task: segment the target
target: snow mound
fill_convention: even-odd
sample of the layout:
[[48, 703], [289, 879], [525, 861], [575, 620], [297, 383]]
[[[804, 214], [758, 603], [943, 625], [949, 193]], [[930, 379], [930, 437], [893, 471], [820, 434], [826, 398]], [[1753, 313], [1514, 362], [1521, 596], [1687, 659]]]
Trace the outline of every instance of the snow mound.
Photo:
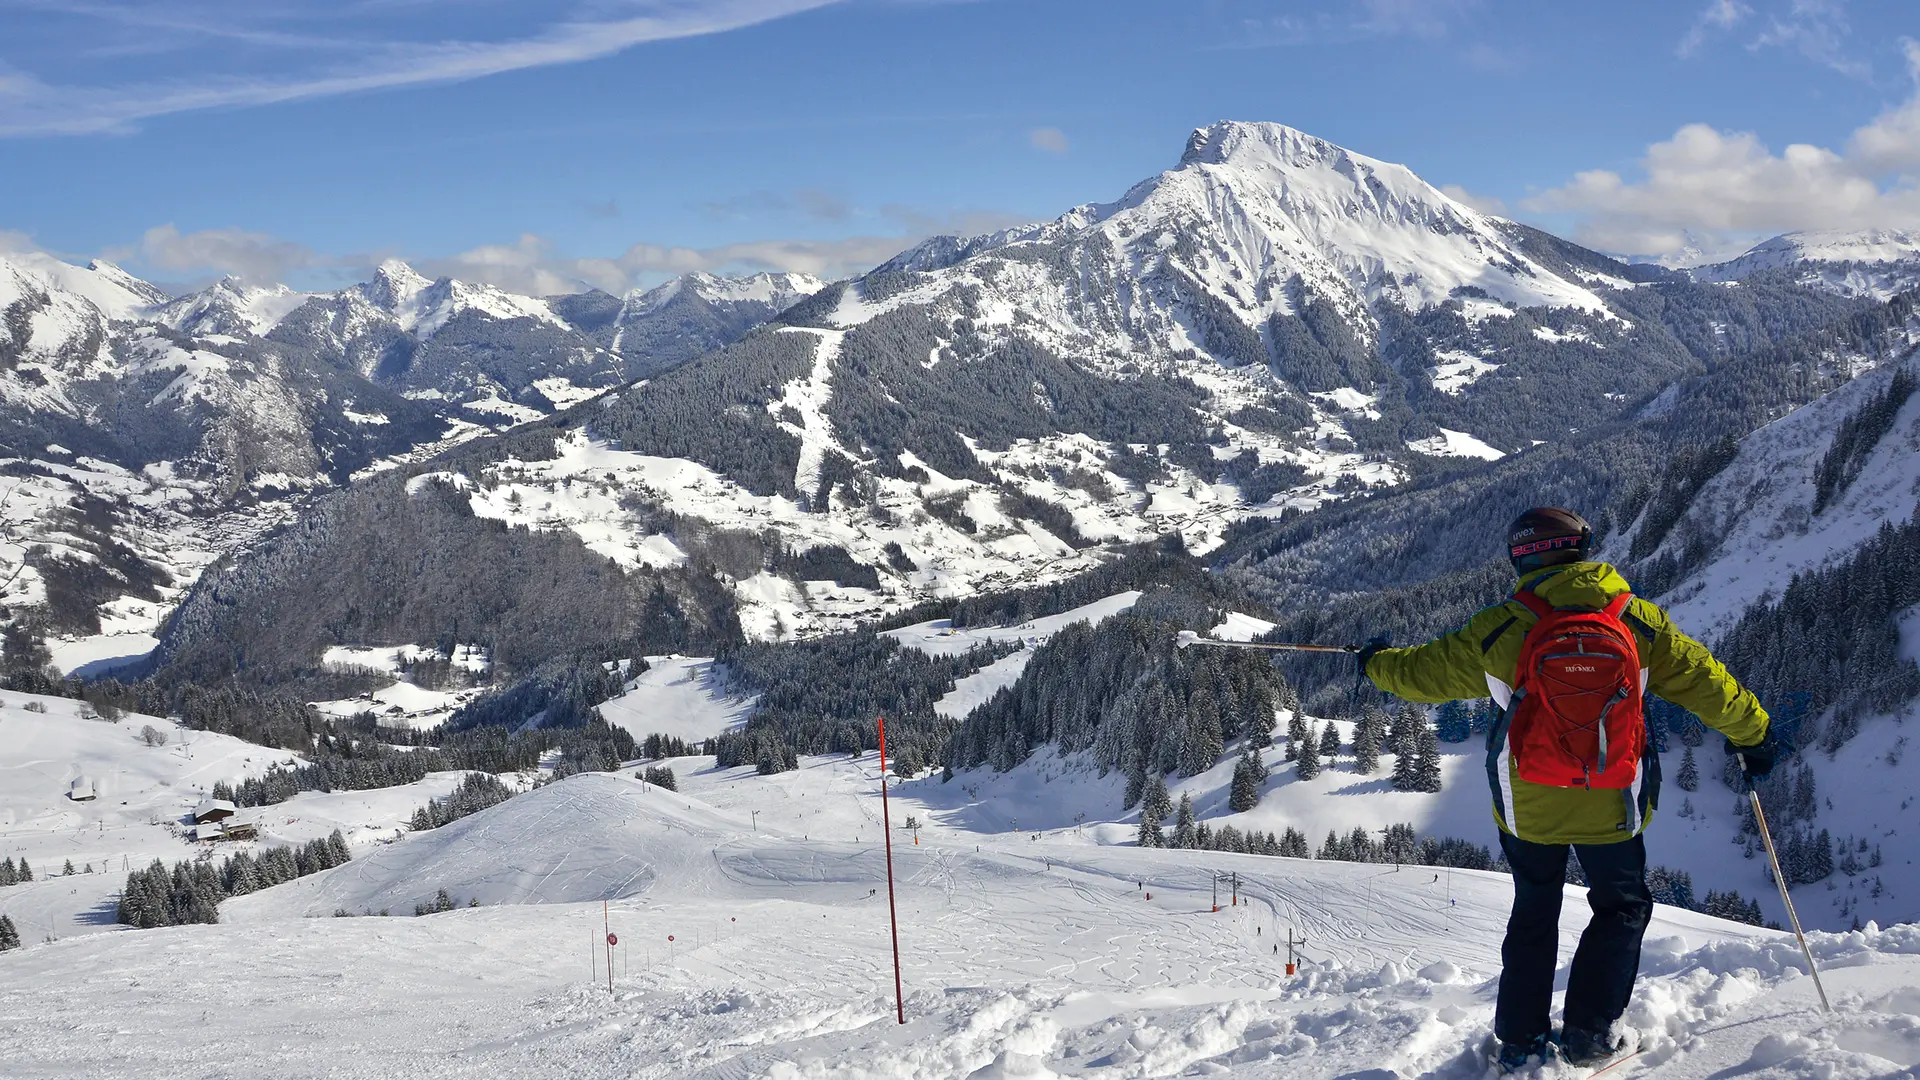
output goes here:
[[635, 780], [609, 774], [579, 774], [534, 790], [492, 808], [379, 849], [337, 869], [232, 901], [222, 908], [223, 918], [243, 922], [294, 915], [323, 916], [337, 911], [408, 911], [443, 887], [462, 901], [484, 904], [558, 904], [632, 897], [648, 892], [659, 882], [671, 882], [675, 891], [701, 890], [717, 872], [716, 849], [751, 828], [743, 818]]

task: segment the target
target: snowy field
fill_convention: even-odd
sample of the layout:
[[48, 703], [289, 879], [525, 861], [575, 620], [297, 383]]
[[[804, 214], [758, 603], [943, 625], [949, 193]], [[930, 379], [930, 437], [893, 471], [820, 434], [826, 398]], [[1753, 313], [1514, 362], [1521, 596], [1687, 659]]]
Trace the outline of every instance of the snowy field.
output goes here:
[[600, 706], [600, 714], [611, 724], [626, 729], [639, 740], [656, 733], [692, 741], [709, 739], [744, 722], [757, 697], [729, 695], [712, 658], [672, 656], [647, 657], [648, 669], [627, 682], [623, 693]]
[[[876, 756], [803, 758], [799, 769], [767, 777], [698, 757], [672, 759], [679, 793], [613, 774], [577, 775], [424, 834], [401, 828], [413, 809], [458, 784], [459, 773], [369, 792], [309, 793], [257, 813], [271, 844], [347, 832], [356, 856], [348, 865], [226, 902], [220, 925], [109, 932], [119, 870], [0, 888], [0, 909], [18, 922], [29, 947], [0, 955], [0, 1056], [6, 1077], [417, 1076], [1016, 1078], [1210, 1076], [1345, 1078], [1481, 1077], [1510, 884], [1496, 873], [1133, 848], [1119, 777], [1043, 749], [1017, 769], [896, 782], [891, 801], [907, 1025], [894, 1023]], [[1920, 1065], [1920, 926], [1813, 936], [1837, 1013], [1821, 1016], [1790, 936], [1659, 908], [1628, 1023], [1643, 1053], [1608, 1076], [1825, 1080], [1906, 1075]], [[26, 854], [44, 874], [66, 858], [190, 858], [195, 850], [168, 827], [210, 779], [239, 777], [285, 755], [199, 732], [155, 748], [134, 737], [148, 719], [86, 720], [81, 704], [9, 694], [0, 706], [0, 853]], [[1440, 796], [1379, 792], [1343, 758], [1311, 781], [1278, 762], [1258, 808], [1227, 815], [1221, 769], [1176, 783], [1216, 823], [1323, 833], [1411, 820], [1422, 831], [1493, 840], [1473, 751], [1449, 746]], [[1649, 833], [1655, 859], [1705, 875], [1716, 857], [1755, 878], [1739, 887], [1772, 904], [1723, 823], [1664, 816]], [[1568, 889], [1562, 962], [1586, 916], [1579, 888]], [[80, 771], [100, 778], [100, 800], [73, 804], [64, 793]], [[650, 670], [666, 687], [704, 678], [690, 660]], [[1836, 804], [1889, 799], [1894, 769], [1881, 785], [1834, 793]], [[458, 906], [442, 915], [409, 914], [443, 888]], [[1297, 975], [1284, 973], [1287, 933], [1305, 939]], [[602, 935], [619, 935], [610, 994]], [[1215, 874], [1239, 874], [1239, 904], [1223, 883], [1215, 912]], [[1798, 889], [1803, 909], [1820, 910], [1819, 886]], [[909, 635], [951, 641], [931, 626]]]
[[[708, 778], [730, 807], [601, 773], [571, 778], [427, 834], [364, 854], [347, 866], [227, 904], [225, 924], [69, 939], [0, 956], [0, 1056], [19, 1077], [234, 1075], [316, 1076], [823, 1077], [1479, 1077], [1509, 886], [1501, 875], [1096, 846], [1068, 837], [934, 832], [895, 847], [907, 1025], [893, 1022], [882, 850], [871, 834], [858, 841], [797, 836], [791, 815], [763, 812], [755, 832], [753, 781]], [[1787, 936], [1662, 908], [1649, 935], [1642, 986], [1628, 1017], [1645, 1052], [1615, 1074], [1689, 1077], [1888, 1077], [1920, 1061], [1920, 933], [1913, 926], [1815, 938], [1839, 1012], [1822, 1018]], [[878, 812], [869, 759], [787, 775], [788, 796], [847, 804], [826, 816], [851, 821]], [[484, 905], [426, 917], [305, 918], [336, 906], [401, 906], [440, 887]], [[1273, 946], [1289, 931], [1306, 938], [1302, 971], [1289, 978]], [[1239, 872], [1242, 903], [1212, 911], [1214, 872]], [[616, 935], [614, 992], [605, 988], [602, 899]], [[1575, 888], [1565, 916], [1568, 944], [1584, 915]]]

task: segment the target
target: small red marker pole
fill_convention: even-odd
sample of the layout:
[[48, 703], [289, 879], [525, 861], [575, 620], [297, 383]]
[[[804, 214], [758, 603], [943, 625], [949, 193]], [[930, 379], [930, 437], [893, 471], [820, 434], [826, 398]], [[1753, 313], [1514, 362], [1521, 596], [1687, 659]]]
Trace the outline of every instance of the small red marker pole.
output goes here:
[[610, 917], [607, 900], [603, 899], [603, 930], [606, 946], [608, 984], [610, 995], [613, 991], [612, 948], [616, 940], [610, 929]]
[[904, 1005], [898, 937], [893, 868], [891, 856], [891, 839], [886, 778], [886, 748], [884, 724], [884, 717], [878, 717], [878, 734], [881, 784], [883, 803], [883, 833], [885, 840], [889, 893], [889, 913], [895, 975], [897, 1020], [899, 1024], [904, 1025]]

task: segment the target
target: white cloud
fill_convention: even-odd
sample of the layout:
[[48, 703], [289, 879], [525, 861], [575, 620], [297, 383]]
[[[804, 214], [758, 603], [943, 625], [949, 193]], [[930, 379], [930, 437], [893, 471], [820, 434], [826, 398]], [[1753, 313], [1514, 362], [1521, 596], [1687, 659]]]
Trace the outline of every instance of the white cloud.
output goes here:
[[1892, 172], [1920, 168], [1920, 42], [1908, 40], [1903, 43], [1910, 74], [1917, 88], [1915, 95], [1903, 104], [1884, 112], [1872, 122], [1856, 131], [1849, 141], [1848, 154], [1865, 168], [1878, 172]]
[[547, 240], [534, 234], [524, 234], [511, 244], [482, 245], [452, 256], [420, 260], [415, 268], [432, 278], [449, 277], [492, 285], [517, 294], [543, 296], [583, 291], [586, 287], [596, 287], [618, 294], [629, 284], [625, 272], [605, 259], [572, 259], [556, 254]]
[[1566, 184], [1525, 200], [1522, 206], [1536, 212], [1573, 214], [1578, 222], [1574, 238], [1607, 251], [1664, 257], [1693, 249], [1715, 249], [1785, 231], [1920, 226], [1920, 190], [1901, 171], [1920, 166], [1920, 46], [1907, 45], [1916, 85], [1916, 95], [1855, 131], [1844, 152], [1807, 144], [1792, 144], [1776, 155], [1753, 133], [1720, 131], [1706, 124], [1686, 124], [1671, 139], [1651, 145], [1642, 161], [1644, 177], [1636, 182], [1607, 169], [1581, 172]]
[[1714, 31], [1727, 31], [1753, 13], [1751, 8], [1737, 0], [1711, 0], [1701, 12], [1677, 47], [1677, 53], [1681, 58], [1689, 57], [1696, 53]]
[[1058, 127], [1040, 127], [1028, 131], [1028, 142], [1035, 148], [1055, 155], [1068, 153], [1069, 148], [1069, 139]]
[[147, 267], [171, 272], [228, 274], [259, 283], [280, 282], [289, 271], [337, 265], [337, 261], [322, 257], [306, 246], [264, 234], [229, 228], [203, 230], [182, 234], [173, 223], [149, 228], [137, 245], [109, 250], [108, 257], [117, 261], [137, 259]]
[[1855, 78], [1870, 78], [1871, 70], [1868, 64], [1847, 55], [1845, 45], [1850, 29], [1841, 0], [1793, 0], [1785, 15], [1770, 16], [1766, 30], [1749, 46], [1753, 49], [1775, 46], [1793, 49], [1808, 59]]
[[[284, 74], [270, 77], [208, 69], [205, 74], [146, 83], [56, 85], [24, 72], [0, 72], [0, 136], [125, 132], [142, 119], [198, 109], [252, 106], [415, 85], [461, 81], [517, 70], [596, 59], [645, 43], [724, 32], [830, 4], [837, 0], [598, 0], [581, 8], [597, 17], [558, 16], [533, 34], [510, 40], [383, 40], [356, 42], [351, 49], [320, 47], [341, 44], [262, 33], [247, 36], [231, 25], [244, 10], [228, 8], [218, 19], [188, 26], [181, 20], [166, 24], [170, 31], [205, 37], [242, 37], [262, 49], [278, 44], [287, 50]], [[151, 5], [104, 4], [84, 12], [123, 22], [151, 22]], [[316, 51], [334, 57], [324, 66], [313, 66], [309, 58]]]

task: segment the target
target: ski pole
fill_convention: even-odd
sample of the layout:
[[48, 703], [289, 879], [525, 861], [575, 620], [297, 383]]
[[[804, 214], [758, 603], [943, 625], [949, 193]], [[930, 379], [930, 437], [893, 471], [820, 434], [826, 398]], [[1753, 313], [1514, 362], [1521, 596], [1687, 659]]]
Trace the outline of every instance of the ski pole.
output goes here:
[[1750, 775], [1746, 774], [1744, 757], [1741, 763], [1751, 805], [1782, 901], [1799, 944], [1805, 958], [1824, 1011], [1831, 1013], [1831, 1007], [1820, 979], [1814, 959], [1797, 916], [1764, 815], [1760, 798]]
[[1315, 652], [1353, 654], [1360, 652], [1362, 645], [1333, 645], [1300, 643], [1235, 642], [1204, 638], [1194, 631], [1181, 631], [1176, 638], [1176, 648], [1183, 648], [1196, 645], [1275, 651]]

